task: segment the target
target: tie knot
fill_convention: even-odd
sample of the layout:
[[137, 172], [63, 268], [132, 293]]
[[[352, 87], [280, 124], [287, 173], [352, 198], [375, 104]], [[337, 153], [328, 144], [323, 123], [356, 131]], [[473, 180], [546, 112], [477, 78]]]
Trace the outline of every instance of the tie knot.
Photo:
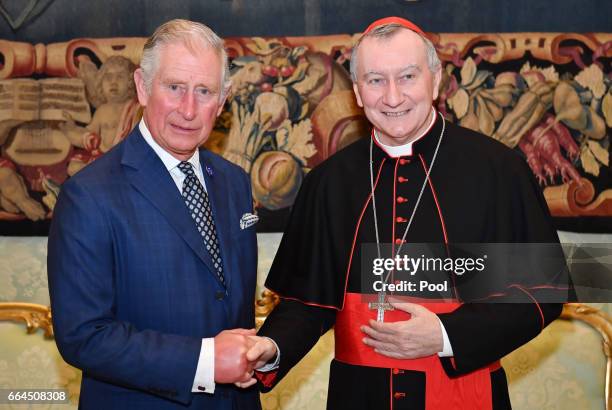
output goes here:
[[186, 161], [182, 161], [178, 164], [178, 168], [187, 176], [195, 176], [195, 172], [194, 171], [191, 163]]

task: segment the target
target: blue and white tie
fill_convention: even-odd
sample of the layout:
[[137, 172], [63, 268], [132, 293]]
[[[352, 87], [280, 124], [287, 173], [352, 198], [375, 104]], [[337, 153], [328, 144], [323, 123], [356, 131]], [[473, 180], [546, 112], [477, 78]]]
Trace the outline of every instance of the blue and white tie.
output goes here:
[[211, 257], [217, 275], [221, 283], [225, 286], [222, 261], [218, 240], [210, 203], [207, 193], [198, 179], [191, 164], [185, 160], [179, 163], [178, 167], [186, 177], [183, 182], [182, 195], [190, 213], [204, 241], [204, 244]]

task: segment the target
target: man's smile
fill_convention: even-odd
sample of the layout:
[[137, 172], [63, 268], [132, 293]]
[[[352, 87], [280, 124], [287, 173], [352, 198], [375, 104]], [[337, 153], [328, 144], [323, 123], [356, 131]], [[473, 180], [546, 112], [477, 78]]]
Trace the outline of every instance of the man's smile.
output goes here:
[[392, 117], [399, 117], [404, 115], [408, 113], [411, 110], [403, 110], [405, 111], [389, 112], [382, 112], [385, 116]]

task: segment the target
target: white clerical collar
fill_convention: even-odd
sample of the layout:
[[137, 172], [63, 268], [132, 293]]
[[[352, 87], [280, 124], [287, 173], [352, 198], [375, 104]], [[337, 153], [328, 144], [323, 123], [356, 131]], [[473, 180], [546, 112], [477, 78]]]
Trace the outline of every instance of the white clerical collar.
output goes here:
[[419, 140], [427, 134], [431, 129], [436, 120], [436, 111], [432, 106], [432, 112], [433, 114], [431, 119], [429, 125], [426, 130], [422, 133], [415, 139], [405, 144], [397, 146], [393, 146], [387, 145], [381, 142], [376, 129], [374, 130], [374, 134], [375, 142], [391, 157], [395, 158], [405, 156], [411, 156], [413, 151], [412, 148], [414, 143]]
[[[153, 138], [143, 118], [142, 118], [139, 124], [139, 129], [145, 140], [148, 144], [153, 149], [169, 172], [176, 168], [181, 161], [174, 157], [158, 144]], [[198, 150], [196, 149], [192, 156], [187, 161], [191, 163], [197, 173], [201, 172]]]

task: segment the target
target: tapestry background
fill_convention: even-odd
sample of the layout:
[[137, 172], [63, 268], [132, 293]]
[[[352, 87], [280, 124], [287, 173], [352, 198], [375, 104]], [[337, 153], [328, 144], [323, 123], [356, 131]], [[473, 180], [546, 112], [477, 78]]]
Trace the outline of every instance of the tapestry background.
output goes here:
[[[448, 119], [492, 137], [523, 155], [541, 186], [559, 229], [599, 232], [612, 231], [612, 196], [609, 157], [612, 116], [612, 33], [484, 33], [428, 33], [444, 63], [437, 108]], [[136, 124], [142, 112], [135, 99], [132, 74], [139, 63], [144, 37], [99, 39], [81, 38], [46, 45], [0, 40], [0, 54], [4, 63], [0, 71], [0, 232], [12, 235], [46, 234], [60, 186], [69, 177], [119, 143]], [[369, 126], [354, 99], [347, 63], [357, 34], [304, 37], [237, 37], [225, 39], [232, 66], [232, 94], [206, 146], [242, 167], [251, 177], [255, 206], [260, 218], [258, 232], [282, 231], [304, 175], [321, 161], [355, 140], [369, 135]]]

